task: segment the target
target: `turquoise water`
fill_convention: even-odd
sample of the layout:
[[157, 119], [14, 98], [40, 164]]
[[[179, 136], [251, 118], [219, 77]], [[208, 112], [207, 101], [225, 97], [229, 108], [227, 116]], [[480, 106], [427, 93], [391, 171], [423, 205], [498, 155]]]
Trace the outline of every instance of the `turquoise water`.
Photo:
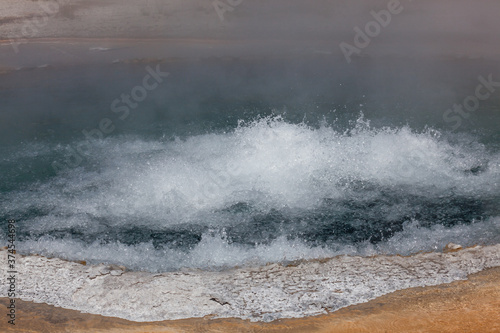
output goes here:
[[[143, 83], [147, 64], [24, 69], [0, 77], [0, 99], [2, 103], [0, 182], [0, 215], [3, 220], [18, 219], [18, 246], [21, 253], [37, 253], [77, 260], [118, 263], [137, 270], [164, 271], [189, 267], [209, 269], [348, 254], [409, 253], [440, 250], [450, 241], [464, 245], [498, 243], [500, 239], [500, 172], [499, 93], [484, 102], [456, 131], [443, 118], [443, 112], [474, 92], [478, 75], [488, 75], [489, 64], [475, 61], [428, 63], [394, 61], [387, 63], [362, 63], [357, 67], [348, 67], [320, 58], [289, 61], [248, 61], [207, 59], [202, 61], [159, 64], [169, 75], [123, 118], [110, 107], [114, 99]], [[96, 132], [102, 119], [109, 119], [108, 133]]]

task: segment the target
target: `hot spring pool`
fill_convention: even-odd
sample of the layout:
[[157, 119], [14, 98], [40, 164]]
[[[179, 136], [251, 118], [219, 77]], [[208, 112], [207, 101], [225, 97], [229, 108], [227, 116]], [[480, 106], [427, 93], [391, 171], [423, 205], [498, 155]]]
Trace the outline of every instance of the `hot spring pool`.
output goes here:
[[[374, 66], [377, 72], [350, 69], [346, 72], [321, 58], [311, 69], [299, 62], [207, 61], [203, 63], [160, 63], [169, 75], [122, 119], [110, 106], [121, 93], [129, 93], [156, 64], [118, 64], [103, 66], [50, 67], [15, 71], [3, 77], [4, 116], [10, 122], [4, 127], [0, 179], [0, 217], [4, 220], [15, 218], [18, 222], [18, 249], [20, 253], [123, 265], [132, 270], [160, 272], [191, 268], [217, 270], [241, 266], [348, 255], [399, 254], [406, 255], [424, 251], [440, 251], [449, 241], [468, 246], [500, 242], [500, 139], [498, 128], [498, 97], [492, 98], [456, 132], [443, 120], [442, 113], [451, 105], [442, 98], [451, 89], [440, 81], [427, 89], [422, 87], [429, 77], [411, 77], [414, 71], [404, 62]], [[112, 121], [113, 131], [104, 135], [85, 136], [105, 118]], [[452, 87], [465, 95], [476, 82], [471, 80]], [[440, 73], [454, 73], [455, 65], [444, 62]], [[467, 63], [468, 73], [482, 68], [473, 62]], [[387, 81], [383, 88], [374, 84], [378, 75]], [[403, 86], [395, 78], [406, 72]]]

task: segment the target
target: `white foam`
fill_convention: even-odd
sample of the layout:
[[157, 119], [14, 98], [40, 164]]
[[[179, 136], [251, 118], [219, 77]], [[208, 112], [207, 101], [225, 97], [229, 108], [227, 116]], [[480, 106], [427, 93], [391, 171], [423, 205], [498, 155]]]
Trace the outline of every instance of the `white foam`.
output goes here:
[[[290, 124], [275, 116], [241, 124], [235, 130], [225, 133], [200, 135], [172, 141], [150, 141], [127, 137], [117, 137], [91, 142], [80, 142], [87, 152], [84, 163], [80, 167], [67, 169], [48, 181], [34, 184], [27, 189], [10, 192], [2, 209], [6, 216], [35, 207], [48, 213], [25, 220], [26, 231], [40, 231], [83, 226], [89, 231], [98, 231], [101, 221], [112, 227], [144, 226], [160, 229], [193, 222], [208, 226], [223, 226], [226, 222], [216, 212], [239, 202], [253, 203], [263, 209], [313, 209], [325, 198], [342, 198], [354, 185], [363, 187], [375, 184], [391, 188], [404, 187], [408, 194], [431, 195], [452, 194], [475, 197], [498, 195], [500, 183], [500, 155], [489, 151], [482, 145], [456, 135], [454, 144], [439, 133], [431, 130], [417, 133], [407, 127], [375, 129], [361, 118], [354, 129], [341, 133], [328, 126], [312, 128], [303, 124]], [[109, 261], [113, 258], [122, 258], [119, 253], [136, 253], [137, 262], [119, 259], [123, 264], [141, 269], [159, 270], [178, 267], [206, 267], [209, 261], [217, 266], [237, 265], [254, 260], [259, 262], [278, 261], [286, 254], [286, 259], [319, 257], [337, 254], [336, 250], [310, 247], [296, 241], [276, 240], [270, 245], [258, 245], [256, 249], [241, 248], [204, 233], [203, 241], [187, 254], [173, 251], [155, 250], [152, 245], [142, 244], [142, 249], [117, 243], [85, 245], [67, 240], [56, 240], [46, 237], [36, 241], [25, 241], [20, 248], [26, 253], [55, 253], [66, 258]], [[410, 230], [373, 251], [405, 253], [442, 247], [445, 240], [462, 241], [467, 233], [475, 234], [476, 223], [469, 227], [426, 231], [409, 225]], [[32, 158], [52, 151], [37, 144], [28, 146], [11, 158]], [[137, 265], [143, 252], [148, 252], [147, 264]], [[479, 166], [484, 169], [476, 175], [466, 171]], [[493, 225], [492, 230], [498, 226], [498, 218], [483, 223]], [[352, 253], [352, 247], [346, 246], [341, 252]], [[175, 259], [171, 261], [158, 259], [166, 255]], [[68, 146], [57, 146], [55, 150], [64, 151]], [[489, 237], [485, 235], [474, 240], [480, 242]], [[414, 237], [408, 246], [403, 245], [409, 238]], [[464, 243], [473, 244], [472, 238]]]
[[435, 225], [430, 228], [423, 228], [415, 221], [405, 226], [405, 229], [384, 242], [375, 245], [367, 241], [355, 245], [346, 243], [330, 244], [328, 248], [320, 246], [310, 246], [296, 239], [289, 240], [282, 235], [269, 244], [262, 244], [255, 246], [246, 246], [229, 242], [219, 236], [204, 234], [202, 240], [190, 250], [164, 248], [156, 249], [151, 242], [129, 245], [118, 242], [104, 244], [99, 241], [87, 243], [70, 239], [55, 239], [49, 236], [44, 236], [39, 239], [18, 242], [18, 248], [28, 249], [32, 253], [73, 260], [84, 260], [90, 263], [120, 264], [134, 270], [146, 270], [152, 272], [161, 272], [186, 268], [221, 269], [238, 266], [264, 265], [275, 262], [285, 262], [304, 259], [327, 258], [345, 254], [352, 255], [398, 254], [407, 255], [421, 251], [439, 251], [452, 241], [465, 246], [480, 244], [500, 243], [500, 217], [469, 225], [458, 225], [451, 228]]
[[[86, 172], [80, 168], [68, 170], [51, 183], [43, 184], [30, 193], [23, 192], [14, 200], [17, 206], [41, 200], [48, 206], [56, 206], [63, 211], [73, 209], [103, 216], [107, 214], [116, 216], [132, 214], [145, 217], [161, 214], [167, 218], [165, 223], [176, 223], [168, 218], [172, 209], [188, 214], [194, 209], [217, 208], [240, 199], [256, 199], [266, 203], [292, 207], [307, 207], [324, 198], [338, 196], [345, 188], [345, 180], [355, 180], [390, 185], [431, 185], [441, 191], [452, 189], [458, 193], [484, 190], [486, 184], [495, 183], [495, 190], [499, 187], [500, 155], [489, 155], [483, 146], [467, 147], [451, 144], [433, 132], [415, 133], [406, 127], [395, 129], [382, 129], [359, 128], [349, 133], [339, 133], [328, 127], [313, 129], [303, 125], [289, 124], [277, 118], [260, 120], [237, 128], [233, 133], [201, 135], [173, 142], [146, 141], [138, 139], [112, 138], [90, 144], [87, 161], [100, 166], [98, 172]], [[485, 164], [485, 159], [489, 160], [488, 168], [481, 175], [471, 176], [463, 171]]]

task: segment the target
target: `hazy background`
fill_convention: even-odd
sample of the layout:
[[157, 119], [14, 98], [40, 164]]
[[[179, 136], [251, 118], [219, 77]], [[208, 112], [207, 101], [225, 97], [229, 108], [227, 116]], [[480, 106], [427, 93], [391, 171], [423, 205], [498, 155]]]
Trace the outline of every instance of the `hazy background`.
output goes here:
[[[443, 122], [443, 112], [473, 93], [479, 75], [499, 77], [500, 25], [497, 16], [500, 11], [500, 3], [496, 1], [401, 1], [402, 12], [392, 16], [390, 23], [348, 64], [339, 47], [340, 42], [353, 43], [355, 26], [362, 28], [373, 18], [370, 12], [386, 9], [390, 1], [253, 1], [245, 0], [225, 13], [221, 21], [212, 1], [112, 0], [66, 0], [54, 5], [54, 1], [0, 0], [0, 39], [6, 40], [0, 46], [0, 127], [2, 139], [12, 141], [37, 138], [60, 140], [81, 135], [82, 129], [95, 127], [100, 119], [110, 115], [110, 102], [142, 81], [147, 64], [162, 63], [162, 68], [172, 74], [169, 80], [151, 93], [143, 106], [113, 133], [159, 130], [180, 135], [210, 128], [210, 120], [222, 116], [232, 127], [240, 117], [286, 112], [292, 120], [331, 118], [357, 118], [361, 110], [377, 124], [399, 124], [409, 122], [418, 127], [428, 126], [449, 128], [451, 124]], [[495, 130], [498, 123], [498, 94], [493, 94], [470, 119], [464, 119], [462, 129]], [[193, 124], [194, 118], [208, 121]]]
[[[227, 4], [226, 0], [217, 1], [184, 0], [180, 1], [164, 0], [59, 0], [60, 5], [54, 5], [55, 0], [0, 0], [0, 39], [76, 37], [99, 38], [154, 38], [185, 39], [209, 41], [218, 40], [231, 41], [232, 55], [258, 54], [269, 55], [275, 52], [291, 54], [304, 53], [328, 53], [335, 57], [342, 57], [339, 46], [342, 40], [352, 44], [354, 36], [353, 28], [358, 26], [364, 29], [366, 23], [374, 19], [369, 12], [387, 9], [390, 0], [353, 1], [325, 0], [300, 1], [296, 0], [253, 1], [245, 0], [234, 2], [239, 4], [224, 13], [222, 21], [213, 4]], [[492, 0], [475, 1], [469, 0], [423, 0], [417, 1], [401, 0], [402, 12], [392, 16], [391, 22], [361, 54], [366, 55], [391, 55], [409, 56], [434, 55], [494, 57], [499, 56], [500, 26], [498, 19], [500, 2]], [[222, 54], [228, 51], [227, 45], [211, 44], [208, 48], [216, 54]], [[9, 58], [2, 47], [2, 62]], [[200, 49], [192, 49], [193, 55], [199, 54]], [[292, 41], [283, 48], [283, 41]]]

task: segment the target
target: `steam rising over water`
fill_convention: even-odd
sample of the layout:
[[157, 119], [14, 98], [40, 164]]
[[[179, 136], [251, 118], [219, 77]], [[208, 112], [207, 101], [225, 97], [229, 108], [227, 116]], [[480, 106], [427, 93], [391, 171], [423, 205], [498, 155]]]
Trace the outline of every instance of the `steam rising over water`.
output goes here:
[[[318, 126], [290, 122], [278, 117], [258, 117], [251, 121], [240, 121], [237, 127], [182, 138], [146, 139], [136, 136], [116, 136], [94, 141], [74, 141], [68, 144], [41, 142], [24, 144], [7, 154], [2, 166], [8, 171], [2, 177], [0, 217], [6, 219], [15, 216], [19, 219], [19, 247], [23, 253], [35, 253], [72, 259], [122, 264], [133, 269], [156, 271], [175, 270], [185, 267], [212, 269], [242, 265], [334, 256], [338, 254], [411, 253], [441, 249], [450, 241], [466, 245], [500, 242], [500, 153], [469, 134], [452, 134], [430, 129], [416, 131], [408, 126], [376, 128], [361, 116], [356, 122], [342, 129], [326, 122]], [[85, 148], [84, 161], [77, 167], [52, 172], [48, 167], [53, 161], [64, 160], [76, 145]]]

